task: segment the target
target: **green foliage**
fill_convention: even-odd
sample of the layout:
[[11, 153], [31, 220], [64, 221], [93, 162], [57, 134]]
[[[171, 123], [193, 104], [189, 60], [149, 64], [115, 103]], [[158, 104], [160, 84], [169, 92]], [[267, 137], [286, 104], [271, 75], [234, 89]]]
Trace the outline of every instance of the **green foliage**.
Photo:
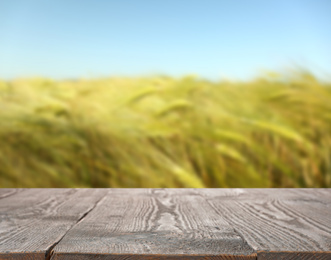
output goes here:
[[312, 75], [306, 72], [286, 77], [281, 75], [268, 72], [268, 76], [249, 82], [211, 82], [192, 76], [176, 79], [164, 76], [144, 78], [112, 78], [95, 80], [57, 81], [42, 79], [20, 79], [0, 82], [0, 187], [223, 187], [331, 187], [331, 91], [330, 84], [320, 82]]

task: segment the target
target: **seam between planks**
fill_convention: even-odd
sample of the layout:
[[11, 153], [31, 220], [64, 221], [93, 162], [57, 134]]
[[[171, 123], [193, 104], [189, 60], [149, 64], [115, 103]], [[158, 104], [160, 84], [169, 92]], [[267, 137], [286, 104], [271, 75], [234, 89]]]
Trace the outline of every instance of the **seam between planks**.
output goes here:
[[[255, 250], [252, 246], [237, 229], [232, 226], [229, 222], [224, 219], [224, 221], [228, 223], [234, 230], [253, 251], [256, 256], [255, 259], [257, 260], [276, 259], [280, 259], [280, 257], [282, 257], [281, 259], [298, 259], [306, 260], [319, 259], [324, 260], [329, 259], [329, 256], [331, 256], [331, 251], [320, 251], [312, 252], [306, 251], [308, 252], [298, 251], [277, 251], [259, 250]], [[212, 203], [203, 196], [202, 196], [205, 200], [215, 211], [218, 214], [217, 210], [215, 210]], [[287, 254], [292, 254], [294, 255], [289, 258], [282, 258]], [[267, 258], [265, 257], [269, 254], [275, 254], [275, 256], [270, 256]]]
[[71, 229], [72, 229], [79, 223], [92, 211], [105, 199], [108, 194], [108, 191], [101, 199], [97, 201], [93, 207], [85, 212], [66, 232], [60, 237], [58, 241], [54, 242], [46, 251], [45, 256], [45, 260], [50, 260], [53, 256], [53, 250], [55, 246], [61, 242], [61, 241]]
[[[230, 224], [227, 220], [223, 219], [229, 226], [233, 228], [234, 232], [239, 236], [240, 236], [244, 243], [246, 243], [253, 251], [256, 257], [254, 258], [257, 260], [259, 259], [258, 251], [253, 248], [252, 246], [244, 237], [234, 226]], [[216, 209], [215, 211], [213, 204], [212, 204], [203, 196], [202, 196], [208, 205], [210, 205], [210, 206], [216, 213], [217, 214], [219, 215], [217, 211]]]

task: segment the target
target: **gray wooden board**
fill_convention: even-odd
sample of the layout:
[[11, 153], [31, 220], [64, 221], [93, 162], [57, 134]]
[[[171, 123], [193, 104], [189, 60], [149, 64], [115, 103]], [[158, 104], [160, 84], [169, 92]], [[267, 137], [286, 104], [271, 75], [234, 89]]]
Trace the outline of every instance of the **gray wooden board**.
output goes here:
[[64, 259], [68, 260], [81, 259], [120, 260], [184, 259], [252, 259], [331, 260], [331, 189], [108, 189], [0, 189], [0, 259]]
[[71, 189], [27, 189], [25, 190], [0, 200], [0, 259], [45, 259], [49, 250], [58, 242], [73, 225], [89, 211], [93, 208], [100, 199], [105, 196], [107, 190]]
[[218, 213], [220, 217], [225, 219], [248, 243], [254, 249], [258, 252], [258, 259], [331, 259], [331, 189], [205, 189], [197, 192], [203, 196]]
[[84, 219], [72, 228], [54, 248], [52, 259], [87, 259], [91, 258], [102, 259], [184, 259], [256, 259], [256, 255], [252, 249], [242, 238], [206, 201], [202, 196], [195, 194], [192, 190], [178, 189], [165, 190], [159, 189], [113, 189], [108, 194]]
[[219, 255], [215, 256], [211, 255], [194, 255], [190, 254], [186, 255], [158, 255], [154, 254], [150, 255], [144, 254], [140, 255], [134, 254], [118, 254], [120, 255], [112, 254], [90, 254], [84, 253], [86, 254], [78, 253], [62, 253], [54, 256], [53, 260], [54, 259], [77, 260], [77, 259], [82, 260], [92, 260], [90, 259], [97, 260], [248, 260], [246, 259], [252, 260], [256, 260], [256, 256], [252, 255], [248, 256], [241, 256], [237, 255], [233, 256], [229, 255]]

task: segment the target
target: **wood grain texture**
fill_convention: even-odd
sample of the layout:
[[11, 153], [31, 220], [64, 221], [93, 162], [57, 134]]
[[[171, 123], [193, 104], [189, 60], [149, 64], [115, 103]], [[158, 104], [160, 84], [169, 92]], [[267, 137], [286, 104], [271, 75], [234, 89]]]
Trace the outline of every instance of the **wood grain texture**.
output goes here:
[[14, 189], [0, 188], [0, 199], [8, 197], [13, 195], [19, 192], [23, 191], [23, 189]]
[[52, 259], [142, 259], [256, 259], [256, 255], [252, 249], [232, 227], [207, 203], [203, 197], [190, 190], [180, 189], [165, 190], [159, 189], [113, 189], [108, 194], [84, 219], [72, 228], [54, 248]]
[[29, 259], [61, 260], [92, 259], [109, 260], [200, 259], [253, 259], [272, 260], [276, 259], [305, 260], [331, 260], [331, 189], [0, 189], [0, 260]]
[[197, 193], [203, 195], [210, 204], [218, 213], [223, 218], [246, 240], [248, 244], [258, 252], [258, 259], [331, 259], [331, 189], [223, 189], [204, 189]]
[[26, 190], [0, 200], [0, 259], [45, 259], [48, 252], [65, 234], [81, 218], [94, 207], [99, 200], [106, 194], [107, 190], [69, 189], [26, 189]]
[[184, 255], [164, 255], [160, 254], [160, 255], [153, 254], [149, 255], [145, 254], [118, 254], [120, 255], [112, 254], [90, 254], [84, 253], [86, 254], [76, 253], [62, 253], [56, 255], [53, 259], [80, 260], [92, 260], [90, 259], [97, 260], [248, 260], [246, 259], [252, 260], [256, 260], [256, 256], [250, 255], [252, 256], [228, 255], [219, 255], [215, 256], [211, 255], [190, 255], [192, 254]]

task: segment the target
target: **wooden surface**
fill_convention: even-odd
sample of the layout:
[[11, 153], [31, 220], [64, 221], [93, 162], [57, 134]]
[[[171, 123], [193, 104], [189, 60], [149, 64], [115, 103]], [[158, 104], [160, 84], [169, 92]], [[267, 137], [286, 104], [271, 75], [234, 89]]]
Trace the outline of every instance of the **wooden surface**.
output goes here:
[[283, 189], [230, 190], [216, 190], [208, 189], [201, 192], [208, 201], [222, 218], [226, 220], [247, 242], [258, 254], [260, 259], [331, 259], [331, 189], [327, 190]]
[[331, 260], [331, 189], [0, 189], [0, 259], [109, 259], [247, 259], [300, 259], [311, 260], [316, 259]]
[[27, 189], [20, 192], [15, 192], [10, 196], [0, 199], [0, 259], [29, 259], [45, 259], [56, 244], [82, 217], [92, 209], [101, 198], [105, 196], [106, 190], [92, 190], [84, 189], [80, 190], [68, 189]]

